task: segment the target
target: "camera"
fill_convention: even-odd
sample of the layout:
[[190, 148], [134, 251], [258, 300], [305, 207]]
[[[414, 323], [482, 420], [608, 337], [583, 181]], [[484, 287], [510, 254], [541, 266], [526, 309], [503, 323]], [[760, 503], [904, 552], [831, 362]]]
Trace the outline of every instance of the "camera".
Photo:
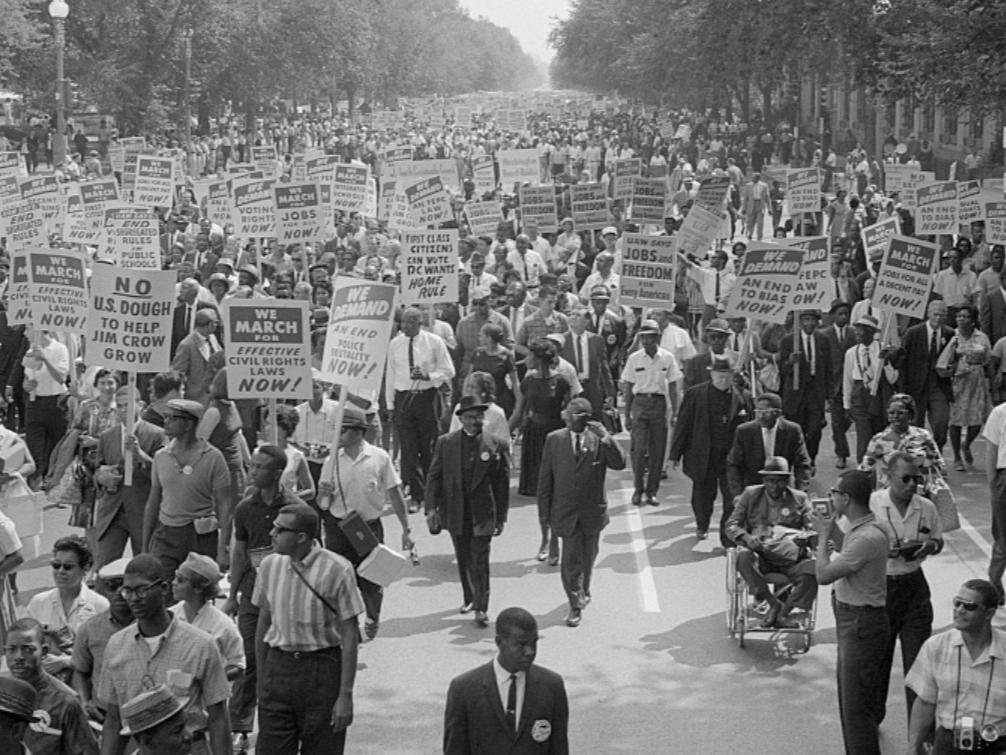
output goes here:
[[974, 718], [969, 716], [962, 716], [955, 726], [953, 734], [954, 738], [953, 744], [956, 749], [964, 751], [972, 751], [975, 747], [975, 727]]
[[820, 516], [827, 517], [831, 515], [831, 506], [830, 499], [826, 498], [816, 498], [811, 500], [811, 505], [814, 511]]

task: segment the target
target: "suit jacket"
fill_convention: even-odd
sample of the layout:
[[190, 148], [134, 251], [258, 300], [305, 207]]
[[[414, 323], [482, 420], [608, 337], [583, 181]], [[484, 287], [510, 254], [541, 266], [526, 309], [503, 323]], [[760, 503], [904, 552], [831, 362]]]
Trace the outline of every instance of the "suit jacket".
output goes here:
[[842, 375], [844, 363], [844, 356], [847, 350], [857, 344], [854, 328], [847, 324], [844, 338], [840, 340], [839, 336], [834, 327], [830, 326], [820, 329], [829, 343], [831, 371], [831, 394], [827, 397], [841, 402], [842, 380]]
[[[509, 497], [509, 458], [506, 442], [483, 431], [480, 437], [480, 451], [475, 461], [469, 498], [472, 506], [473, 534], [477, 536], [492, 536], [495, 528], [507, 521]], [[464, 490], [462, 464], [462, 429], [438, 437], [426, 483], [425, 512], [438, 511], [442, 526], [453, 535], [461, 535], [464, 527]]]
[[597, 317], [592, 310], [589, 315], [588, 330], [600, 336], [605, 345], [605, 351], [608, 364], [617, 375], [620, 371], [620, 365], [624, 363], [626, 351], [628, 344], [628, 330], [625, 320], [606, 310], [601, 316], [599, 326], [595, 321]]
[[[709, 411], [709, 401], [710, 391], [716, 390], [710, 381], [692, 387], [685, 391], [674, 426], [670, 450], [670, 460], [675, 461], [683, 460], [683, 471], [690, 479], [706, 479], [710, 460], [711, 440], [708, 428], [710, 422]], [[733, 386], [728, 424], [732, 433], [753, 415], [753, 408], [748, 394]]]
[[[727, 460], [727, 476], [731, 494], [735, 496], [740, 494], [746, 486], [761, 484], [764, 480], [757, 472], [763, 468], [766, 459], [761, 428], [758, 420], [742, 423], [737, 429]], [[802, 428], [796, 423], [779, 417], [775, 434], [773, 455], [785, 457], [789, 462], [794, 478], [794, 487], [804, 490], [810, 478], [810, 459], [806, 447]]]
[[[603, 407], [603, 399], [616, 396], [614, 384], [605, 354], [605, 345], [601, 337], [592, 333], [588, 333], [586, 358], [590, 377], [590, 381], [580, 381], [584, 388], [585, 397], [590, 401], [596, 415], [600, 413]], [[560, 351], [560, 356], [575, 367], [576, 363], [576, 355], [573, 343], [574, 333], [570, 331], [565, 334], [564, 343]]]
[[[174, 359], [176, 353], [179, 345], [184, 338], [190, 334], [189, 327], [189, 323], [186, 318], [187, 306], [191, 306], [195, 307], [197, 311], [204, 308], [211, 308], [219, 312], [215, 306], [204, 301], [197, 301], [193, 305], [187, 305], [177, 302], [173, 313], [171, 341], [171, 358]], [[221, 324], [218, 328], [216, 333], [219, 343], [223, 345], [222, 332], [222, 319]]]
[[541, 666], [532, 665], [527, 672], [524, 700], [517, 732], [513, 731], [506, 721], [492, 662], [467, 672], [453, 679], [448, 690], [445, 716], [443, 752], [448, 755], [568, 755], [568, 703], [562, 677]]
[[[133, 462], [133, 477], [131, 487], [120, 484], [114, 493], [100, 487], [96, 502], [95, 521], [96, 537], [100, 538], [108, 529], [123, 504], [138, 511], [142, 520], [142, 514], [151, 486], [151, 468], [149, 464], [143, 464], [134, 453]], [[98, 438], [98, 463], [104, 465], [113, 465], [118, 467], [121, 475], [123, 469], [124, 457], [122, 451], [122, 425], [118, 423], [100, 434]], [[164, 445], [165, 439], [163, 429], [141, 419], [136, 425], [135, 434], [140, 448], [152, 458], [158, 449]]]
[[570, 429], [563, 428], [552, 432], [546, 438], [539, 472], [538, 489], [539, 520], [550, 523], [555, 533], [561, 537], [572, 536], [577, 529], [586, 533], [597, 533], [608, 524], [605, 478], [607, 468], [618, 470], [626, 468], [625, 456], [617, 442], [601, 443], [595, 434], [588, 432], [584, 435], [585, 448], [579, 459], [575, 457]]
[[208, 389], [208, 381], [211, 374], [209, 362], [202, 354], [199, 349], [199, 340], [201, 336], [197, 333], [192, 333], [184, 338], [179, 345], [171, 364], [171, 369], [182, 375], [185, 380], [185, 397], [192, 400], [205, 404], [209, 398]]
[[986, 334], [993, 345], [1006, 334], [1006, 300], [1003, 295], [1003, 291], [1001, 287], [982, 299], [979, 314], [979, 327]]
[[[927, 324], [924, 322], [908, 328], [903, 343], [896, 356], [895, 366], [899, 369], [900, 388], [913, 397], [917, 403], [926, 403], [928, 393], [933, 383], [944, 392], [948, 401], [953, 402], [952, 378], [940, 377], [935, 371], [935, 365], [940, 353], [930, 354], [930, 345], [927, 328]], [[940, 331], [941, 339], [941, 351], [953, 337], [955, 332], [951, 327], [943, 326]]]
[[799, 362], [799, 389], [793, 390], [793, 366], [788, 363], [794, 349], [792, 333], [788, 333], [780, 345], [778, 365], [780, 373], [782, 407], [783, 413], [787, 417], [796, 415], [807, 403], [823, 405], [825, 400], [832, 395], [833, 387], [831, 383], [833, 367], [829, 341], [819, 330], [810, 335], [814, 344], [816, 363], [815, 375], [811, 376], [809, 356], [803, 352], [801, 335], [801, 354]]

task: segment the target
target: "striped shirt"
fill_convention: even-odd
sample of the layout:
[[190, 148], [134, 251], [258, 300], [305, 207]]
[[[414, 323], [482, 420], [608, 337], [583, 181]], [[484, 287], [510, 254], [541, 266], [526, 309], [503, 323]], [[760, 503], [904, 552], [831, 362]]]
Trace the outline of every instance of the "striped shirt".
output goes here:
[[[352, 618], [364, 612], [364, 604], [357, 585], [354, 569], [346, 559], [314, 543], [311, 550], [303, 560], [295, 563], [289, 555], [270, 554], [261, 563], [252, 598], [253, 604], [260, 608], [267, 606], [271, 609], [272, 620], [264, 638], [266, 645], [290, 652], [310, 652], [342, 645], [337, 625], [339, 621]], [[339, 614], [335, 616], [305, 583], [305, 579]], [[294, 568], [304, 576], [303, 580], [294, 573]]]

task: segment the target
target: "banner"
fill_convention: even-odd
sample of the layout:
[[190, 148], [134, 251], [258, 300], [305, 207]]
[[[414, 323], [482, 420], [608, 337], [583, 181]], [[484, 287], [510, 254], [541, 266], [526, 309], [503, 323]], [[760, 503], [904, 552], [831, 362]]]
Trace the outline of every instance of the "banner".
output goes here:
[[404, 186], [404, 193], [412, 219], [412, 225], [417, 227], [434, 226], [454, 219], [453, 211], [442, 181], [439, 177], [432, 177]]
[[330, 313], [320, 371], [322, 379], [340, 385], [345, 391], [371, 396], [380, 384], [384, 369], [396, 306], [395, 297], [398, 286], [339, 276], [335, 278]]
[[800, 271], [805, 254], [802, 250], [762, 243], [759, 249], [749, 249], [746, 253], [735, 284], [727, 297], [725, 318], [744, 317], [765, 322], [784, 324], [788, 312], [794, 308], [792, 302], [800, 277]]
[[888, 241], [891, 237], [900, 233], [900, 223], [899, 216], [895, 214], [862, 229], [862, 236], [866, 257], [871, 263], [881, 259], [887, 248]]
[[494, 163], [492, 155], [481, 155], [472, 157], [473, 182], [474, 182], [476, 195], [480, 196], [494, 191], [496, 187], [495, 170]]
[[464, 210], [469, 229], [472, 235], [478, 236], [483, 235], [494, 236], [498, 225], [503, 219], [500, 202], [493, 200], [470, 202], [466, 203]]
[[612, 223], [608, 208], [608, 202], [604, 187], [598, 183], [589, 183], [587, 184], [575, 184], [570, 186], [571, 217], [576, 231], [600, 229]]
[[321, 238], [324, 224], [324, 213], [329, 210], [327, 205], [322, 205], [318, 184], [312, 183], [301, 184], [275, 183], [273, 187], [273, 199], [276, 209], [276, 237], [281, 245], [309, 242]]
[[1006, 245], [1006, 201], [986, 202], [985, 205], [986, 225], [985, 232], [985, 237], [988, 244], [993, 245], [999, 244]]
[[662, 308], [670, 310], [674, 309], [674, 298], [677, 244], [675, 236], [657, 236], [635, 233], [626, 233], [623, 237], [624, 244], [620, 283], [619, 305]]
[[937, 245], [921, 241], [915, 238], [900, 236], [891, 236], [882, 262], [872, 301], [874, 306], [880, 309], [914, 318], [925, 319], [926, 307], [939, 262], [939, 249]]
[[245, 239], [272, 238], [276, 233], [276, 215], [273, 191], [275, 179], [235, 179], [232, 185], [233, 216], [234, 234]]
[[153, 209], [142, 207], [113, 207], [105, 209], [105, 233], [107, 240], [107, 255], [116, 266], [130, 269], [161, 270], [160, 234], [158, 217]]
[[407, 230], [402, 233], [401, 302], [405, 306], [412, 305], [450, 303], [458, 301], [458, 231], [453, 229], [435, 231]]
[[819, 169], [815, 167], [790, 170], [786, 172], [786, 200], [790, 215], [795, 215], [801, 213], [814, 213], [821, 212], [821, 181]]
[[648, 178], [636, 177], [634, 184], [629, 213], [629, 220], [640, 223], [647, 223], [662, 224], [666, 215], [667, 183], [663, 178]]
[[641, 175], [642, 162], [640, 158], [614, 160], [612, 180], [612, 195], [615, 200], [627, 200], [632, 197], [635, 178]]
[[526, 227], [529, 220], [536, 220], [539, 231], [543, 233], [550, 233], [558, 231], [558, 217], [555, 187], [551, 184], [537, 187], [521, 186], [519, 190], [520, 213], [522, 229]]
[[87, 314], [87, 341], [89, 358], [109, 369], [155, 373], [170, 369], [170, 354], [172, 322], [176, 296], [175, 292], [176, 272], [121, 269], [105, 264], [95, 264], [90, 282], [90, 304]]
[[312, 392], [309, 303], [305, 301], [269, 299], [244, 300], [229, 298], [222, 302], [222, 314], [226, 344], [227, 389], [231, 399], [283, 398], [310, 399]]
[[519, 185], [526, 184], [539, 184], [541, 179], [538, 150], [534, 148], [530, 149], [519, 149], [499, 150], [496, 155], [500, 172], [500, 183], [505, 193], [510, 194], [515, 183]]
[[136, 172], [133, 190], [133, 204], [153, 208], [170, 208], [173, 203], [174, 180], [173, 175], [173, 160], [169, 158], [139, 155], [136, 162]]
[[955, 234], [958, 229], [957, 213], [958, 209], [957, 186], [955, 180], [923, 185], [916, 188], [915, 233], [919, 235], [938, 234]]
[[332, 182], [332, 208], [347, 213], [358, 212], [362, 213], [365, 209], [367, 204], [367, 183], [369, 176], [369, 168], [345, 164], [336, 164], [334, 178]]
[[28, 266], [28, 280], [32, 326], [41, 330], [84, 334], [88, 309], [88, 291], [86, 275], [86, 262], [83, 253], [30, 251], [27, 256]]
[[[815, 237], [790, 237], [786, 239], [780, 239], [781, 245], [804, 251], [799, 279], [791, 303], [794, 310], [817, 309], [827, 313], [835, 294], [834, 287], [831, 277], [831, 262], [829, 254], [829, 239], [826, 235]], [[753, 243], [750, 248], [758, 248], [761, 244]]]

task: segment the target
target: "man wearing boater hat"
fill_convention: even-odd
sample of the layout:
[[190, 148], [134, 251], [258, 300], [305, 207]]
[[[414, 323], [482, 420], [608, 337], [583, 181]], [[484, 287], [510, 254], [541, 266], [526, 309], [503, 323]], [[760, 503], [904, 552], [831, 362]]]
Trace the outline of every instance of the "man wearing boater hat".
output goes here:
[[870, 439], [884, 428], [886, 423], [886, 406], [899, 372], [888, 363], [891, 352], [889, 348], [882, 348], [874, 339], [879, 327], [877, 319], [869, 315], [863, 315], [854, 324], [859, 344], [847, 350], [844, 358], [842, 402], [855, 427], [857, 436], [856, 459], [863, 459]]
[[188, 755], [191, 751], [192, 738], [185, 728], [184, 704], [174, 696], [169, 688], [162, 684], [141, 693], [124, 703], [121, 708], [122, 721], [124, 726], [120, 733], [122, 736], [133, 737], [139, 747], [139, 755]]

